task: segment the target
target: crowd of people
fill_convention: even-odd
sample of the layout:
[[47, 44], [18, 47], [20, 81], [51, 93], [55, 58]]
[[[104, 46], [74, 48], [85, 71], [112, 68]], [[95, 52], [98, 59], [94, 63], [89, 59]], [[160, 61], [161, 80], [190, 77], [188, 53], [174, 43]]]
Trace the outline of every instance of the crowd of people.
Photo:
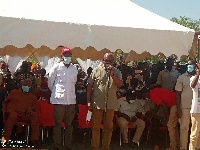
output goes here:
[[[100, 126], [103, 119], [104, 127], [102, 150], [109, 150], [113, 129], [113, 119], [117, 118], [117, 123], [120, 129], [122, 135], [123, 147], [131, 146], [132, 147], [139, 147], [143, 141], [159, 146], [163, 144], [153, 137], [163, 136], [159, 132], [159, 127], [163, 126], [167, 127], [170, 140], [169, 150], [174, 150], [178, 149], [185, 150], [189, 149], [191, 150], [200, 149], [200, 139], [198, 139], [200, 128], [199, 122], [200, 106], [200, 95], [199, 97], [200, 87], [199, 75], [200, 64], [190, 59], [186, 64], [181, 66], [174, 62], [174, 58], [169, 57], [166, 62], [159, 62], [150, 66], [147, 62], [139, 63], [135, 66], [117, 65], [114, 62], [114, 57], [110, 52], [104, 55], [102, 63], [96, 68], [89, 67], [85, 73], [79, 65], [73, 64], [71, 60], [72, 54], [71, 50], [66, 47], [61, 50], [61, 61], [53, 66], [47, 76], [46, 71], [38, 64], [33, 66], [30, 62], [24, 61], [19, 69], [13, 74], [9, 73], [9, 68], [4, 61], [0, 61], [0, 81], [1, 85], [0, 94], [0, 103], [1, 111], [0, 130], [2, 137], [2, 142], [7, 142], [10, 138], [14, 125], [19, 121], [25, 121], [30, 122], [32, 130], [30, 141], [37, 149], [39, 146], [39, 130], [40, 124], [39, 119], [39, 115], [36, 104], [38, 100], [48, 100], [53, 106], [53, 115], [55, 122], [53, 129], [53, 141], [54, 139], [53, 149], [58, 150], [62, 148], [61, 133], [61, 123], [65, 122], [65, 132], [64, 130], [65, 140], [64, 149], [67, 150], [73, 149], [72, 136], [74, 125], [74, 120], [78, 112], [78, 104], [86, 105], [89, 111], [92, 111], [92, 129], [91, 146], [93, 150], [98, 150], [100, 147]], [[128, 125], [134, 125], [136, 128], [132, 141], [128, 141]], [[191, 130], [189, 124], [192, 123]]]

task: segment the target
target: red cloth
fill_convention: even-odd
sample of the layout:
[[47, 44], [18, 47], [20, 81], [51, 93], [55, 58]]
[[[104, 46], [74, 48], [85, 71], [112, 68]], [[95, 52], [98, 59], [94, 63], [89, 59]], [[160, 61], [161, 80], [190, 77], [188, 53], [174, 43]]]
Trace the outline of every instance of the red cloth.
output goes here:
[[3, 103], [5, 111], [8, 112], [13, 111], [17, 112], [17, 113], [22, 115], [28, 111], [28, 110], [32, 110], [36, 111], [36, 106], [37, 100], [36, 96], [32, 95], [34, 94], [29, 93], [25, 93], [21, 90], [17, 90], [16, 89], [12, 90], [8, 96], [4, 101]]
[[168, 107], [171, 107], [176, 104], [175, 97], [175, 92], [174, 92], [160, 88], [154, 88], [154, 89], [150, 91], [150, 99], [158, 105], [160, 105], [160, 104], [162, 101], [165, 102]]
[[40, 84], [41, 89], [48, 89], [48, 84], [46, 80], [42, 80], [44, 81], [41, 81], [41, 86]]
[[117, 99], [119, 99], [123, 96], [121, 96], [121, 92], [119, 91], [116, 92]]
[[40, 90], [36, 90], [34, 93], [34, 94], [37, 98], [39, 100], [50, 100], [51, 95], [51, 91], [43, 92]]

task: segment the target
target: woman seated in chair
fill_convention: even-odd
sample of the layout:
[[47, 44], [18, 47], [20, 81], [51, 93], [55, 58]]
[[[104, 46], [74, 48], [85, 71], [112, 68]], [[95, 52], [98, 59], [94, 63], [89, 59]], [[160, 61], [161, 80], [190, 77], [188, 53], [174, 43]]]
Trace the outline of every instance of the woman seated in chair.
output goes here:
[[30, 138], [32, 145], [33, 143], [35, 147], [36, 146], [40, 143], [38, 143], [39, 139], [39, 116], [37, 111], [36, 110], [36, 106], [37, 98], [32, 93], [31, 94], [29, 89], [30, 89], [32, 85], [32, 81], [28, 79], [25, 79], [22, 84], [22, 88], [19, 90], [12, 90], [3, 103], [3, 109], [5, 113], [4, 119], [5, 121], [5, 131], [2, 138], [2, 142], [6, 142], [11, 139], [10, 138], [11, 133], [14, 126], [18, 122], [23, 122], [30, 123], [32, 130], [31, 129], [32, 133]]

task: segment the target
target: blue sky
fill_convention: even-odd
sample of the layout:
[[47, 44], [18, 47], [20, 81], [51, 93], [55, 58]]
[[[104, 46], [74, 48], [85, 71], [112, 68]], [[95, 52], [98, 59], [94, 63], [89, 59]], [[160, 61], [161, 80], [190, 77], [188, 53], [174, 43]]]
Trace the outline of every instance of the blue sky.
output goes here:
[[185, 16], [190, 18], [194, 20], [199, 20], [200, 18], [200, 0], [131, 0], [131, 1], [140, 6], [165, 18], [170, 19], [173, 17], [181, 18], [179, 17], [181, 16]]

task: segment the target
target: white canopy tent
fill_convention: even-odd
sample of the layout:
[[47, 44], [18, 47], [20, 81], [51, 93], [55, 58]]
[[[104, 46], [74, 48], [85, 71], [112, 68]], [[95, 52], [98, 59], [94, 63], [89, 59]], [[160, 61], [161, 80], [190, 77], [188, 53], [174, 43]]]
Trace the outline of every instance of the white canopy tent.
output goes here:
[[[0, 56], [10, 55], [23, 57], [23, 58], [32, 54], [39, 57], [46, 57], [50, 58], [61, 55], [59, 45], [67, 46], [71, 48], [74, 56], [83, 59], [96, 59], [92, 57], [102, 58], [103, 54], [108, 51], [114, 52], [118, 49], [122, 49], [125, 53], [129, 53], [132, 50], [138, 54], [147, 52], [154, 56], [160, 52], [167, 56], [174, 54], [179, 57], [183, 55], [188, 55], [191, 48], [195, 32], [192, 30], [170, 21], [147, 10], [133, 3], [129, 0], [0, 0]], [[96, 52], [104, 50], [102, 54]], [[93, 50], [86, 51], [88, 48]], [[27, 44], [33, 45], [28, 47]]]

